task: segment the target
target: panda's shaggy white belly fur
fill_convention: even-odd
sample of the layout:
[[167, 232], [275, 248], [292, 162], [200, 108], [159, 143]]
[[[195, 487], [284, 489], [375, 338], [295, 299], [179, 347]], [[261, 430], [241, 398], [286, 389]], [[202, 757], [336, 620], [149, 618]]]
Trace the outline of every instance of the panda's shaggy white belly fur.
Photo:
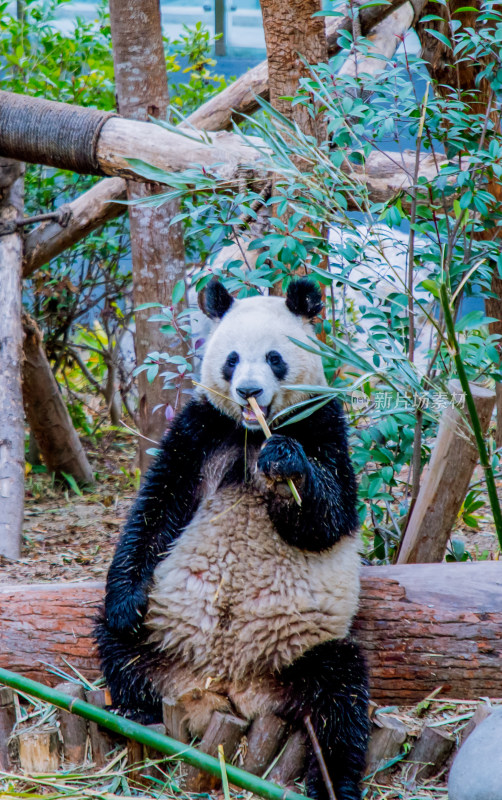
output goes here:
[[146, 623], [151, 632], [150, 641], [166, 654], [166, 669], [157, 672], [156, 682], [162, 694], [173, 703], [190, 696], [199, 701], [187, 712], [192, 718], [192, 732], [203, 726], [214, 708], [225, 709], [228, 697], [243, 715], [250, 717], [271, 709], [274, 681], [271, 674], [290, 664], [302, 654], [317, 644], [346, 635], [357, 608], [359, 584], [358, 537], [344, 537], [329, 550], [319, 553], [304, 551], [286, 544], [275, 530], [269, 518], [264, 498], [253, 488], [224, 488], [203, 499], [195, 516], [155, 572]]

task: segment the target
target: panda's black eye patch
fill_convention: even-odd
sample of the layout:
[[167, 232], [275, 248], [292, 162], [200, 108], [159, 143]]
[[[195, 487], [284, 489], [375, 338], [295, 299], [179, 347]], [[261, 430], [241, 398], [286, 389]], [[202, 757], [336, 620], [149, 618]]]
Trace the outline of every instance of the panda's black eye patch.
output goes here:
[[230, 381], [234, 372], [235, 368], [239, 361], [239, 356], [236, 351], [232, 351], [228, 356], [222, 369], [222, 373], [223, 377], [226, 381]]
[[283, 380], [286, 376], [288, 371], [288, 367], [286, 363], [280, 354], [276, 351], [269, 351], [266, 356], [266, 360], [278, 380]]

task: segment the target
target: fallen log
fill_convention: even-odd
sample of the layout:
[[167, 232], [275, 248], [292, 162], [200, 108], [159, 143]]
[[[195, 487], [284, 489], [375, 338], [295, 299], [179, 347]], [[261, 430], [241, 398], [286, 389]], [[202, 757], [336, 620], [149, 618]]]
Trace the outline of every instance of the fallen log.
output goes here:
[[[360, 610], [354, 628], [370, 666], [372, 698], [376, 701], [385, 704], [418, 702], [440, 685], [446, 695], [467, 698], [502, 696], [502, 564], [494, 561], [456, 564], [415, 564], [363, 568]], [[89, 678], [95, 679], [100, 671], [91, 632], [94, 618], [102, 599], [104, 588], [101, 582], [0, 586], [0, 666], [14, 670], [26, 676], [54, 684], [58, 679], [47, 672], [46, 663], [64, 667], [63, 656]]]

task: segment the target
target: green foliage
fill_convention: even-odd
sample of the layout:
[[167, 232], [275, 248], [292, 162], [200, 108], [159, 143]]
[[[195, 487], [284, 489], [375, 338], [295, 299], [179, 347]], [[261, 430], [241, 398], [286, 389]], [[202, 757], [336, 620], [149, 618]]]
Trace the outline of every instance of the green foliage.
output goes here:
[[[329, 387], [306, 387], [318, 403], [335, 394], [344, 401], [353, 425], [352, 453], [359, 476], [362, 520], [370, 554], [378, 561], [392, 559], [408, 515], [413, 461], [426, 464], [438, 421], [451, 402], [463, 407], [463, 397], [453, 397], [447, 384], [462, 363], [466, 378], [490, 385], [501, 379], [500, 336], [489, 332], [490, 318], [481, 310], [464, 310], [464, 301], [489, 296], [493, 271], [502, 272], [498, 234], [502, 211], [492, 189], [492, 179], [502, 176], [502, 136], [489, 113], [476, 113], [472, 97], [460, 96], [455, 86], [436, 93], [425, 88], [426, 65], [421, 58], [405, 51], [389, 60], [385, 72], [372, 77], [362, 71], [355, 77], [338, 73], [353, 44], [363, 57], [370, 43], [363, 38], [354, 44], [349, 31], [340, 36], [341, 52], [327, 64], [312, 69], [293, 102], [307, 105], [310, 114], [324, 117], [328, 136], [319, 143], [262, 100], [260, 117], [246, 120], [246, 131], [239, 134], [260, 155], [259, 172], [274, 179], [272, 197], [255, 185], [236, 188], [221, 184], [210, 167], [160, 177], [171, 188], [157, 201], [179, 198], [182, 202], [181, 217], [204, 265], [193, 273], [193, 285], [199, 291], [215, 273], [238, 298], [265, 292], [277, 282], [283, 291], [296, 273], [313, 275], [326, 290], [326, 320], [317, 323], [315, 332], [327, 341], [312, 340], [312, 347], [324, 360]], [[464, 29], [453, 19], [447, 41], [455, 59], [469, 62], [491, 86], [493, 104], [502, 78], [499, 53], [502, 36], [502, 15], [494, 2], [486, 2], [476, 30]], [[370, 159], [388, 152], [388, 167], [399, 171], [407, 141], [420, 131], [421, 156], [429, 154], [438, 171], [431, 178], [413, 174], [413, 159], [408, 159], [403, 189], [384, 202], [373, 200], [363, 173]], [[443, 286], [448, 286], [459, 352], [455, 353], [446, 333], [444, 315], [439, 300]], [[233, 247], [226, 262], [214, 257], [239, 239], [240, 251]], [[135, 162], [139, 174], [148, 174], [149, 166]], [[258, 225], [260, 212], [267, 220], [265, 225]], [[410, 286], [408, 265], [415, 279]], [[308, 414], [304, 406], [294, 412]], [[407, 264], [412, 249], [413, 264]]]

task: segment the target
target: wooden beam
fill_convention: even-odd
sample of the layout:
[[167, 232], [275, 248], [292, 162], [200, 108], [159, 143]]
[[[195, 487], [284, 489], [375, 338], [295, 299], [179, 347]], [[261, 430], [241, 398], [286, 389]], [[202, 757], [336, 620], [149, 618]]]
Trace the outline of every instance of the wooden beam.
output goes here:
[[[127, 206], [113, 203], [126, 198], [126, 185], [124, 180], [117, 178], [102, 181], [68, 205], [72, 215], [67, 228], [61, 228], [58, 223], [49, 222], [37, 227], [28, 235], [25, 245], [25, 256], [23, 264], [23, 275], [26, 279], [36, 270], [84, 237], [105, 222], [115, 218], [127, 210]], [[364, 167], [355, 164], [350, 167], [351, 175], [356, 179], [367, 184], [372, 201], [379, 202], [388, 200], [399, 192], [403, 192], [403, 206], [407, 207], [410, 203], [407, 191], [411, 185], [415, 160], [415, 152], [411, 150], [404, 150], [398, 161], [394, 152], [372, 152]], [[433, 156], [425, 155], [421, 157], [419, 175], [431, 181], [436, 175], [437, 171]], [[180, 137], [180, 147], [184, 143]], [[347, 165], [343, 165], [342, 169], [348, 169]]]
[[[355, 623], [355, 631], [369, 664], [373, 700], [384, 704], [417, 702], [441, 685], [446, 695], [473, 699], [479, 696], [502, 697], [502, 564], [498, 562], [363, 567], [360, 611]], [[103, 583], [79, 583], [0, 586], [0, 665], [46, 683], [56, 684], [59, 678], [47, 672], [44, 662], [63, 667], [62, 655], [91, 679], [98, 676], [99, 666], [92, 636], [93, 621], [105, 591]]]
[[389, 59], [393, 57], [404, 37], [413, 24], [415, 9], [410, 2], [405, 2], [390, 13], [376, 24], [368, 33], [366, 37], [369, 43], [366, 55], [355, 51], [350, 54], [339, 71], [340, 75], [358, 76], [363, 74], [375, 76], [386, 68]]
[[138, 179], [127, 159], [139, 158], [167, 172], [179, 172], [199, 164], [212, 167], [219, 179], [237, 183], [241, 164], [251, 165], [258, 160], [257, 152], [232, 133], [200, 134], [194, 131], [188, 136], [167, 130], [152, 123], [126, 119], [92, 109], [4, 91], [0, 91], [0, 156], [71, 170], [83, 174], [97, 174]]
[[9, 234], [10, 226], [23, 213], [23, 183], [24, 165], [0, 158], [0, 373], [2, 382], [0, 408], [0, 555], [13, 559], [19, 558], [20, 553], [24, 507], [24, 420], [21, 381], [22, 343], [21, 310], [22, 238], [15, 228]]

